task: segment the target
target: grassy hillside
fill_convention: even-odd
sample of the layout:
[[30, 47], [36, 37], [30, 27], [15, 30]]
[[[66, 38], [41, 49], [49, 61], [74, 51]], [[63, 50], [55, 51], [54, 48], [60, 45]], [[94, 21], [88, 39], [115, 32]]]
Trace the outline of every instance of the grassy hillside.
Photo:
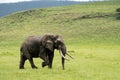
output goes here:
[[[119, 21], [116, 20], [115, 17], [95, 17], [94, 19], [94, 16], [101, 16], [115, 14], [115, 10], [119, 7], [119, 3], [117, 2], [99, 2], [97, 3], [85, 4], [70, 6], [66, 7], [62, 7], [43, 9], [38, 9], [30, 10], [13, 14], [0, 19], [0, 36], [2, 37], [1, 40], [8, 40], [8, 38], [17, 41], [19, 41], [19, 39], [22, 39], [27, 36], [32, 35], [41, 35], [46, 33], [59, 34], [61, 35], [67, 40], [74, 43], [80, 43], [87, 44], [92, 43], [115, 44], [119, 44], [120, 37], [119, 36], [120, 32]], [[85, 16], [88, 15], [93, 16], [93, 18], [89, 19], [80, 19], [80, 17]], [[16, 37], [16, 39], [13, 38]]]
[[[5, 80], [18, 80], [16, 79], [25, 80], [34, 80], [32, 79], [39, 80], [74, 80], [108, 80], [120, 80], [120, 76], [119, 78], [120, 72], [120, 45], [120, 20], [116, 20], [116, 9], [120, 7], [120, 1], [111, 1], [107, 2], [96, 2], [76, 5], [60, 7], [56, 7], [43, 9], [36, 9], [20, 12], [15, 13], [2, 18], [0, 18], [0, 59], [1, 57], [0, 64], [0, 79]], [[40, 65], [42, 61], [38, 59], [35, 59], [36, 66], [37, 64], [39, 68], [38, 70], [31, 70], [30, 66], [28, 61], [25, 66], [26, 70], [20, 70], [18, 69], [19, 61], [19, 48], [22, 42], [27, 36], [34, 35], [39, 35], [48, 34], [46, 33], [57, 34], [62, 35], [64, 39], [68, 50], [75, 58], [75, 59], [68, 62], [66, 60], [66, 70], [62, 71], [60, 59], [60, 57], [57, 51], [55, 51], [55, 56], [52, 70], [50, 70], [46, 68], [42, 69]]]

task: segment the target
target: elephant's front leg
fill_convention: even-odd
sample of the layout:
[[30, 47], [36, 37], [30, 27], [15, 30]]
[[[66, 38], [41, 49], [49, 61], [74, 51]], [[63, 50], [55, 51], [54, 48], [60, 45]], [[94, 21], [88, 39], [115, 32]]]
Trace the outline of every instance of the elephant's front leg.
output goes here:
[[49, 65], [49, 60], [47, 55], [44, 60], [44, 62], [42, 62], [42, 67], [44, 67], [48, 65]]
[[48, 68], [52, 68], [52, 64], [54, 56], [54, 52], [52, 52], [48, 54], [49, 60]]
[[46, 55], [45, 53], [39, 56], [44, 62], [42, 62], [42, 67], [44, 67], [48, 65], [49, 63], [48, 55]]

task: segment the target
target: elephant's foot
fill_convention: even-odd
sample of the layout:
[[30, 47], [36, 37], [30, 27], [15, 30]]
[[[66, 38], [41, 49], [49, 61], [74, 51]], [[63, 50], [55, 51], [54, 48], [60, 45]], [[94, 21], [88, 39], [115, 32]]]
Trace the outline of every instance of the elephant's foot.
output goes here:
[[42, 61], [42, 67], [45, 67], [46, 66], [44, 61], [43, 63]]
[[49, 64], [47, 64], [44, 62], [42, 62], [42, 67], [44, 67], [48, 65]]
[[19, 68], [20, 69], [24, 69], [24, 65], [20, 65]]
[[32, 69], [38, 69], [38, 67], [34, 65], [33, 67], [32, 65]]
[[19, 69], [24, 69], [24, 67], [19, 67]]
[[52, 65], [48, 65], [48, 68], [51, 69], [52, 69]]

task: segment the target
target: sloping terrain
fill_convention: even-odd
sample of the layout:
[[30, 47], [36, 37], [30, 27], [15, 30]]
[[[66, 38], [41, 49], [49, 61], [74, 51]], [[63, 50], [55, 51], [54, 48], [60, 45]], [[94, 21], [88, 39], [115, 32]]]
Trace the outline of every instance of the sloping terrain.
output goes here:
[[1, 38], [0, 40], [7, 40], [11, 39], [16, 41], [16, 38], [19, 42], [19, 39], [22, 39], [30, 35], [41, 35], [49, 33], [54, 34], [58, 34], [62, 35], [65, 39], [71, 42], [83, 44], [82, 43], [88, 44], [89, 43], [93, 44], [94, 43], [104, 43], [102, 44], [109, 43], [107, 44], [112, 43], [119, 44], [120, 36], [119, 38], [120, 33], [119, 20], [116, 20], [116, 17], [114, 16], [116, 13], [116, 8], [120, 7], [119, 6], [119, 3], [114, 1], [109, 3], [105, 2], [91, 3], [89, 5], [87, 4], [83, 4], [70, 6], [64, 7], [51, 8], [43, 9], [37, 9], [20, 12], [5, 17], [0, 19], [0, 34]]

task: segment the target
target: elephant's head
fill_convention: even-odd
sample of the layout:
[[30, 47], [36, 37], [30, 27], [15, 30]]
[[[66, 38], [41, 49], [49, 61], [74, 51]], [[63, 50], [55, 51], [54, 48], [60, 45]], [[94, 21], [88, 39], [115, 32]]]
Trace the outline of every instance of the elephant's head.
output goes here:
[[58, 51], [60, 52], [62, 59], [62, 66], [64, 70], [64, 62], [65, 58], [66, 60], [70, 60], [65, 57], [66, 54], [72, 58], [71, 56], [67, 54], [66, 46], [61, 36], [57, 35], [45, 35], [43, 40], [43, 44], [45, 47], [46, 48], [50, 50], [50, 51], [54, 51], [54, 49], [60, 50]]
[[55, 37], [54, 45], [55, 49], [59, 50], [60, 53], [62, 57], [68, 60], [69, 59], [65, 58], [65, 54], [67, 53], [66, 46], [64, 43], [64, 42], [61, 36], [57, 35]]

